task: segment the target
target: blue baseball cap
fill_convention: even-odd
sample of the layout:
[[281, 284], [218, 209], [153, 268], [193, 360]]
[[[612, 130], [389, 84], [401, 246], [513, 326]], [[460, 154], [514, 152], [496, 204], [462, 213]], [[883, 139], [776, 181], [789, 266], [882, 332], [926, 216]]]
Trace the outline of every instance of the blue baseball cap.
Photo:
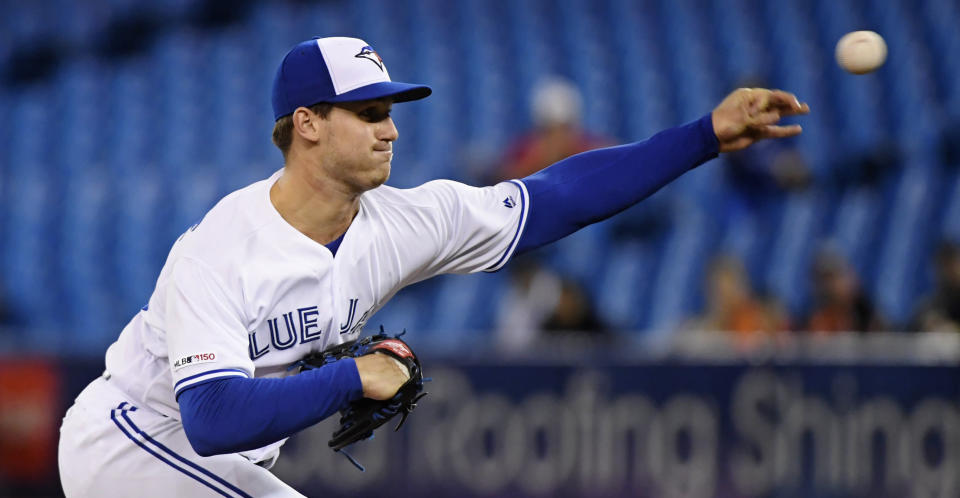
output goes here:
[[359, 39], [343, 37], [316, 38], [299, 43], [287, 53], [276, 73], [273, 85], [272, 100], [275, 120], [292, 113], [300, 106], [309, 106], [322, 102], [336, 103], [392, 97], [395, 102], [404, 102], [425, 98], [433, 92], [429, 86], [392, 82], [382, 59], [367, 42]]

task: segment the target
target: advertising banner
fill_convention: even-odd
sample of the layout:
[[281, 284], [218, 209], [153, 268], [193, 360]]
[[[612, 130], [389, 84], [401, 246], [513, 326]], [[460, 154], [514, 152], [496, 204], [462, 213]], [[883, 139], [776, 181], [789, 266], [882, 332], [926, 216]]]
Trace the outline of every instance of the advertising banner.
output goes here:
[[374, 438], [348, 449], [367, 469], [362, 473], [327, 447], [336, 416], [287, 443], [274, 472], [309, 496], [631, 496], [649, 497], [858, 496], [960, 496], [960, 369], [952, 367], [683, 365], [596, 365], [588, 367], [551, 365], [473, 365], [429, 367], [429, 393], [398, 433], [383, 426]]

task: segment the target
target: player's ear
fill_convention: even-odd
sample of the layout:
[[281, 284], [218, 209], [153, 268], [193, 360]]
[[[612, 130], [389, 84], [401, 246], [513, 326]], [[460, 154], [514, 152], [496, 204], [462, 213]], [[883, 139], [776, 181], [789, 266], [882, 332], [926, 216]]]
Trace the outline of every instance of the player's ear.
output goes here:
[[320, 130], [321, 122], [321, 117], [306, 107], [298, 107], [292, 115], [293, 130], [294, 134], [298, 135], [311, 142], [315, 142], [319, 141], [321, 135]]

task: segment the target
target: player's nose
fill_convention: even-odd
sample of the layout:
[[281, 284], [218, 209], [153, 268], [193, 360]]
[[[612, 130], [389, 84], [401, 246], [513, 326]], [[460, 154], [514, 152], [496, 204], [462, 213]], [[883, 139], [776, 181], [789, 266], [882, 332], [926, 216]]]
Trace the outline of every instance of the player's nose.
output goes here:
[[399, 133], [392, 118], [388, 117], [380, 123], [380, 125], [377, 130], [377, 137], [379, 140], [394, 141], [398, 138]]

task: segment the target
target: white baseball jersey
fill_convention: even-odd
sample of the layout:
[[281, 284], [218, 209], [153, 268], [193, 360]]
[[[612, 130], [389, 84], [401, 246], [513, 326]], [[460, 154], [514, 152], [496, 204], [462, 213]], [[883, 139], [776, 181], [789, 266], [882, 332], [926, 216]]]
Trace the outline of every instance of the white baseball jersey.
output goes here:
[[362, 194], [358, 212], [335, 254], [289, 225], [273, 207], [268, 192], [282, 171], [269, 178], [227, 195], [173, 245], [148, 304], [130, 322], [106, 354], [106, 366], [114, 381], [139, 404], [179, 420], [177, 394], [190, 386], [213, 378], [283, 376], [288, 366], [311, 351], [318, 351], [357, 337], [367, 320], [404, 286], [440, 274], [498, 270], [507, 261], [518, 243], [528, 210], [526, 188], [517, 180], [479, 189], [448, 180], [433, 181], [409, 190], [382, 186]]
[[497, 270], [509, 259], [520, 238], [528, 210], [526, 189], [519, 181], [478, 189], [450, 181], [434, 181], [408, 191], [382, 186], [361, 195], [359, 211], [335, 253], [305, 236], [282, 219], [269, 200], [269, 190], [282, 172], [269, 178], [227, 195], [173, 245], [148, 304], [130, 322], [106, 354], [107, 374], [88, 385], [64, 418], [58, 452], [61, 480], [66, 496], [301, 497], [299, 493], [268, 472], [283, 441], [240, 454], [201, 457], [193, 451], [180, 421], [176, 394], [203, 380], [232, 377], [284, 376], [289, 365], [308, 353], [357, 338], [370, 316], [403, 286], [441, 273]]

